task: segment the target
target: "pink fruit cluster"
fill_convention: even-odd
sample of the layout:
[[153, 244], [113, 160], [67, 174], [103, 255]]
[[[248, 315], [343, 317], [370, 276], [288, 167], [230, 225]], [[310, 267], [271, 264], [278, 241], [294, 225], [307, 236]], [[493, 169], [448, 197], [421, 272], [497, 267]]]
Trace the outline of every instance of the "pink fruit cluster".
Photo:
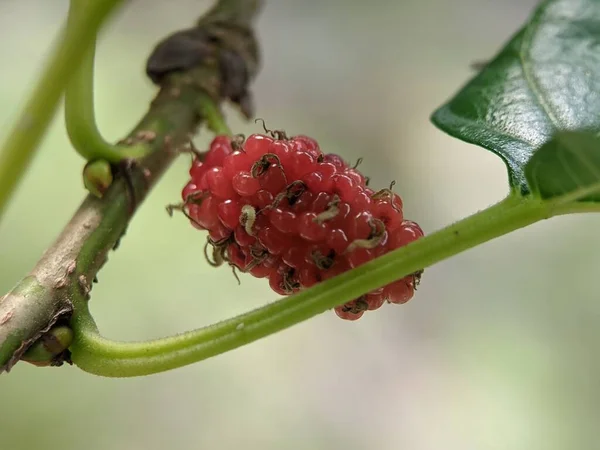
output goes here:
[[[365, 177], [336, 154], [323, 154], [316, 141], [305, 136], [288, 137], [276, 132], [271, 135], [253, 134], [245, 140], [219, 136], [214, 139], [207, 153], [196, 157], [189, 172], [191, 179], [182, 191], [185, 211], [194, 226], [209, 232], [208, 243], [212, 246], [215, 263], [227, 262], [240, 270], [261, 278], [268, 278], [271, 288], [280, 295], [288, 295], [335, 276], [424, 236], [421, 228], [414, 222], [403, 219], [401, 198], [389, 189], [374, 191], [367, 186]], [[367, 310], [377, 310], [385, 302], [403, 304], [412, 297], [419, 274], [414, 274], [335, 308], [337, 315], [343, 319], [356, 320]]]

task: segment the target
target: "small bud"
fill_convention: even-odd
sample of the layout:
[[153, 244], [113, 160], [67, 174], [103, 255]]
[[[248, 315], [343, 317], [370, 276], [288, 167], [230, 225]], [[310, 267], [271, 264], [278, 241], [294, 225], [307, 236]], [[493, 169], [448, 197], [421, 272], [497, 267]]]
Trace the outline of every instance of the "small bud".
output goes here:
[[101, 198], [113, 182], [112, 168], [108, 162], [104, 160], [89, 161], [84, 168], [83, 175], [84, 184], [87, 190], [93, 195], [99, 198]]
[[68, 326], [56, 326], [46, 333], [31, 346], [22, 357], [22, 360], [41, 367], [48, 366], [59, 366], [65, 361], [69, 362], [69, 356], [68, 349], [73, 340], [73, 332]]

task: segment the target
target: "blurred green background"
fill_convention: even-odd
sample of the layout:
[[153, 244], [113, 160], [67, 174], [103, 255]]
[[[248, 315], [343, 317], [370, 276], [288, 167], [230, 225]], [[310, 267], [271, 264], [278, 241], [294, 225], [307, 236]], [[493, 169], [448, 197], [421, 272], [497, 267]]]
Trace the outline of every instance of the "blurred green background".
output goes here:
[[[600, 336], [598, 215], [555, 218], [486, 244], [427, 270], [415, 299], [403, 307], [387, 306], [355, 323], [342, 322], [331, 312], [258, 342], [204, 362], [167, 373], [136, 379], [102, 379], [69, 367], [41, 369], [21, 363], [0, 379], [0, 449], [5, 450], [58, 449], [305, 449], [510, 450], [598, 448], [600, 360], [596, 350]], [[394, 179], [405, 204], [405, 214], [431, 232], [499, 200], [507, 193], [505, 167], [493, 154], [445, 136], [428, 122], [428, 116], [469, 78], [469, 63], [490, 57], [529, 15], [535, 0], [372, 0], [268, 0], [258, 24], [264, 59], [263, 69], [254, 86], [258, 115], [271, 127], [315, 136], [326, 151], [340, 153], [350, 160], [365, 157], [362, 169], [381, 188]], [[179, 216], [169, 219], [163, 206], [177, 200], [186, 176], [187, 158], [180, 158], [138, 213], [119, 251], [112, 254], [93, 293], [93, 311], [105, 335], [126, 340], [159, 337], [213, 322], [276, 299], [264, 281], [244, 276], [240, 288], [229, 270], [208, 267], [201, 252], [205, 237]], [[111, 140], [122, 137], [144, 112], [155, 90], [143, 75], [144, 61], [154, 43], [171, 31], [187, 26], [211, 4], [200, 0], [131, 0], [102, 36], [97, 63], [97, 109], [101, 129]], [[0, 226], [0, 292], [6, 291], [31, 268], [74, 211], [85, 194], [80, 179], [82, 160], [70, 149], [59, 115]], [[67, 0], [0, 0], [0, 139], [4, 138], [19, 106], [40, 71], [50, 43], [66, 14]], [[235, 110], [229, 112], [234, 130], [247, 134], [261, 127], [241, 122]], [[208, 137], [200, 135], [197, 145], [206, 145]]]

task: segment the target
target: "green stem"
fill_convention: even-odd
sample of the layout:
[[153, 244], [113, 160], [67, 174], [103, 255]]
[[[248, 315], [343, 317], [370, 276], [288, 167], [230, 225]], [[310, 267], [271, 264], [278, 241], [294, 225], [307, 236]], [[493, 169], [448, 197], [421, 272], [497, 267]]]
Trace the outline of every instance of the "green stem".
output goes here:
[[[139, 158], [145, 156], [148, 151], [148, 147], [140, 144], [128, 146], [111, 144], [103, 138], [97, 127], [94, 108], [94, 63], [96, 43], [94, 39], [89, 46], [79, 67], [75, 72], [66, 88], [65, 95], [65, 114], [66, 128], [71, 142], [76, 151], [88, 161], [105, 160], [112, 163], [116, 163], [126, 158]], [[69, 12], [69, 24], [79, 22], [86, 13], [87, 4], [78, 0], [71, 0]]]
[[63, 29], [53, 52], [42, 75], [30, 96], [20, 116], [0, 150], [0, 218], [19, 181], [25, 172], [57, 109], [59, 100], [74, 72], [79, 66], [89, 45], [94, 41], [98, 31], [102, 25], [123, 0], [88, 0], [77, 21], [72, 21]]
[[536, 199], [512, 195], [503, 201], [437, 232], [301, 293], [286, 298], [226, 321], [175, 336], [146, 342], [114, 342], [101, 337], [85, 302], [75, 303], [75, 312], [72, 323], [75, 333], [75, 343], [71, 349], [73, 360], [83, 370], [102, 376], [119, 377], [141, 376], [161, 372], [196, 362], [236, 348], [279, 331], [360, 296], [368, 292], [490, 240], [548, 217], [548, 204]]
[[549, 203], [551, 205], [549, 209], [550, 215], [554, 216], [563, 215], [583, 213], [595, 213], [600, 212], [600, 203], [594, 202], [589, 202], [575, 201], [570, 203], [566, 203], [556, 204], [550, 200]]
[[213, 103], [205, 102], [199, 105], [199, 109], [203, 117], [205, 117], [206, 122], [210, 130], [217, 135], [226, 135], [231, 136], [232, 132], [227, 124], [221, 111], [218, 105]]

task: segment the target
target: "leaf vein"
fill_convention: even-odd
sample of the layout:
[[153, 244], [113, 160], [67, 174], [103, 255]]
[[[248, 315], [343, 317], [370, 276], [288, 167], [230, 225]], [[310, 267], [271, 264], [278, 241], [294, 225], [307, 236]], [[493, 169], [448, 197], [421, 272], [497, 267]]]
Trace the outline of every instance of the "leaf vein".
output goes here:
[[539, 22], [536, 18], [527, 25], [520, 47], [518, 55], [523, 71], [524, 78], [536, 101], [539, 105], [542, 111], [548, 118], [556, 130], [560, 129], [560, 123], [555, 113], [553, 112], [551, 107], [545, 99], [543, 90], [537, 81], [533, 73], [533, 69], [529, 61], [532, 36], [536, 33]]

